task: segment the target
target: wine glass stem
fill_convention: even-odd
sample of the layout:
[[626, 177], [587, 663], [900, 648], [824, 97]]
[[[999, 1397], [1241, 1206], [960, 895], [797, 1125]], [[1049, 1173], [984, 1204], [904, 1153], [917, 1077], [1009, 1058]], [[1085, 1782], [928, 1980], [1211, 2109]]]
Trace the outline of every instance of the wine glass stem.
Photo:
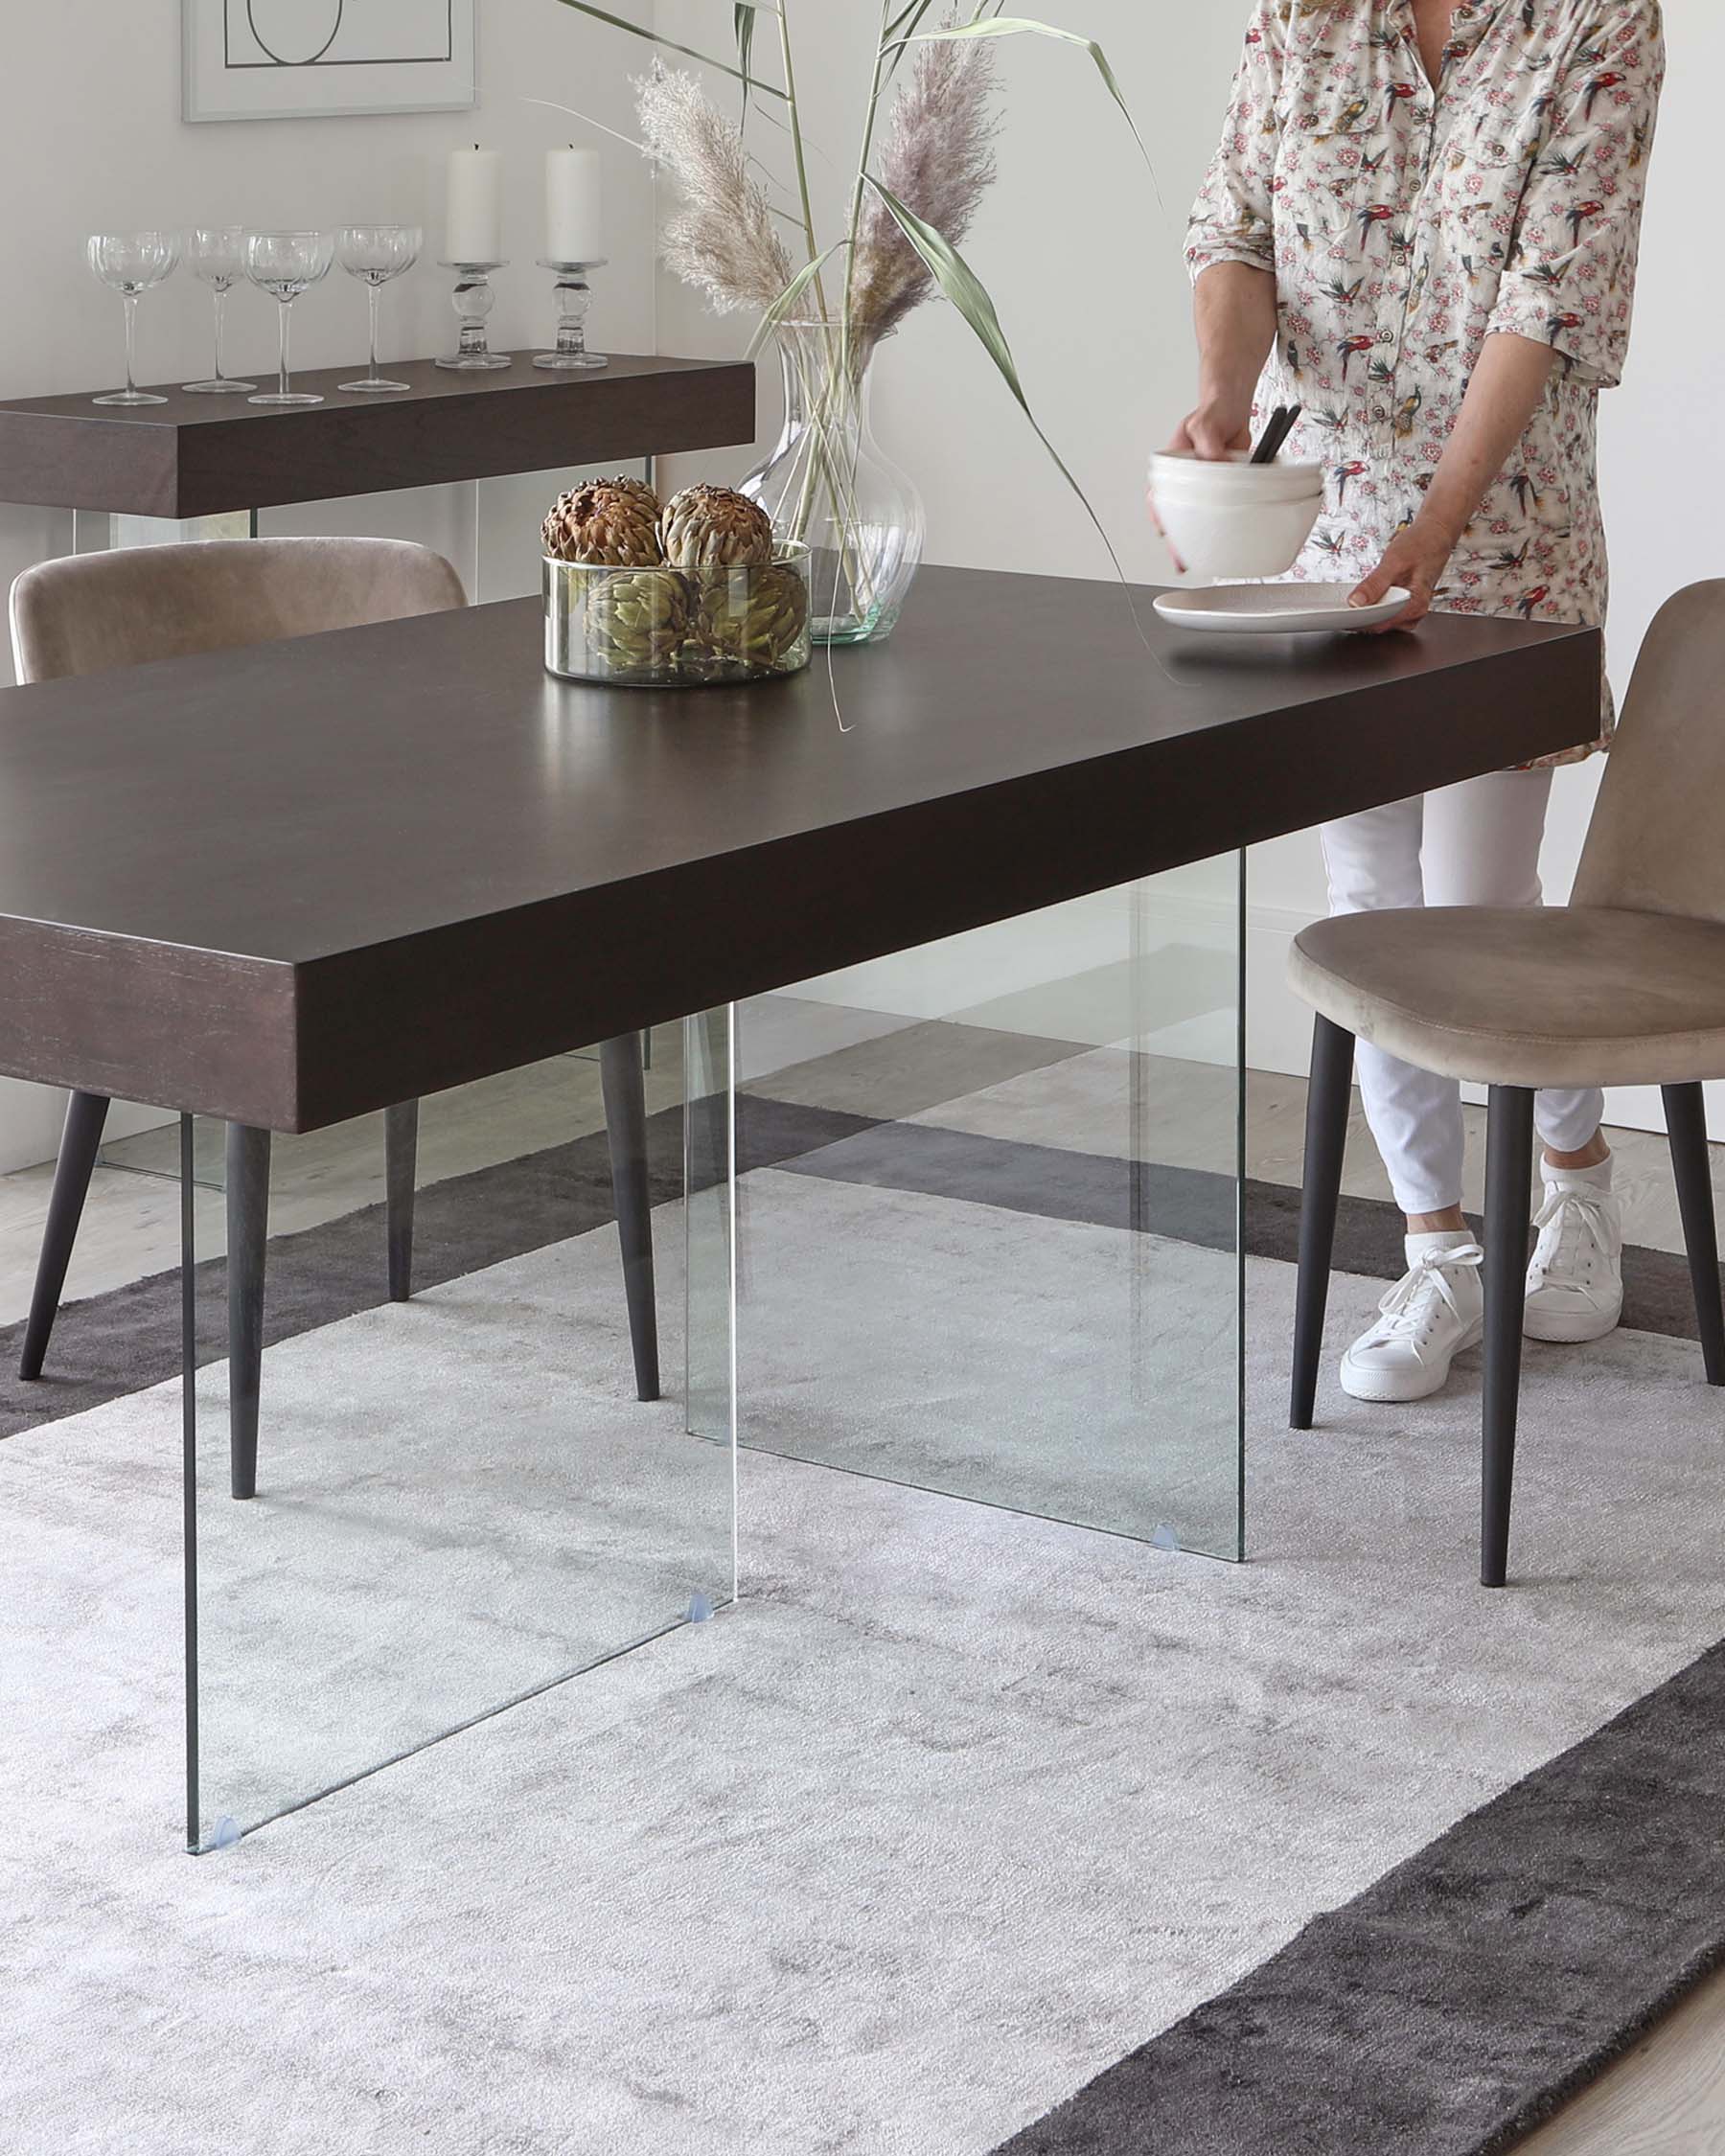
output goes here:
[[380, 370], [379, 355], [380, 330], [380, 284], [371, 280], [368, 284], [370, 310], [370, 378], [375, 380], [379, 378]]
[[289, 325], [292, 295], [283, 296], [280, 302], [279, 370], [279, 394], [285, 399], [290, 394], [289, 371]]
[[215, 356], [215, 378], [218, 382], [224, 378], [223, 366], [223, 333], [226, 287], [217, 287], [214, 291]]
[[125, 310], [126, 392], [128, 396], [136, 395], [135, 373], [135, 330], [137, 298], [133, 292], [123, 293]]

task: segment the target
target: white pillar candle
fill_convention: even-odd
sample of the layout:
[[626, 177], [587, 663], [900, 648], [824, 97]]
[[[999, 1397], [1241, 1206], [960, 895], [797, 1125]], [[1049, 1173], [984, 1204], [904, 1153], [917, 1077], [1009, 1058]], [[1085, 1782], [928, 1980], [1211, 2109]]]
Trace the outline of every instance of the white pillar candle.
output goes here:
[[502, 154], [476, 148], [454, 151], [448, 158], [445, 261], [456, 264], [495, 264], [502, 260]]
[[569, 148], [549, 152], [546, 159], [546, 260], [557, 263], [596, 263], [605, 259], [601, 156], [597, 149]]

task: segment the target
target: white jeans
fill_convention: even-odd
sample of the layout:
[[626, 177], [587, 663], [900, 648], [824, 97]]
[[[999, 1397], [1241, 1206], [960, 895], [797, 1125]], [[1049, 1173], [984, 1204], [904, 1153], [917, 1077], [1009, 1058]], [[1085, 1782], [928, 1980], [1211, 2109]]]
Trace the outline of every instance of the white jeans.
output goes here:
[[[1543, 902], [1538, 864], [1552, 773], [1542, 769], [1495, 773], [1329, 823], [1322, 831], [1332, 914], [1423, 906], [1539, 906]], [[1442, 1211], [1461, 1201], [1464, 1136], [1460, 1086], [1360, 1043], [1356, 1069], [1368, 1124], [1390, 1175], [1397, 1205], [1409, 1215]], [[1580, 1152], [1598, 1131], [1605, 1106], [1601, 1090], [1544, 1091], [1537, 1096], [1536, 1124], [1543, 1141], [1555, 1152]]]

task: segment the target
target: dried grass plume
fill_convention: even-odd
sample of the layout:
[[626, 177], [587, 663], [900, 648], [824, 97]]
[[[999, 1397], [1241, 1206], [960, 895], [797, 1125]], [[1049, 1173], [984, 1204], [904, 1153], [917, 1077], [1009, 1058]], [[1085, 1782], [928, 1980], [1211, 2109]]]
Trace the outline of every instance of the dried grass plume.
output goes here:
[[[874, 171], [883, 185], [955, 247], [961, 243], [996, 173], [994, 142], [998, 127], [993, 102], [997, 84], [994, 47], [988, 40], [925, 43], [918, 48], [894, 96]], [[906, 316], [932, 294], [932, 277], [878, 195], [870, 192], [860, 232], [851, 300], [854, 333], [869, 347], [899, 326]]]
[[739, 128], [712, 105], [694, 76], [657, 64], [636, 83], [640, 130], [648, 154], [676, 178], [683, 198], [663, 233], [663, 260], [678, 277], [705, 291], [717, 311], [768, 308], [779, 297], [794, 270], [776, 230], [766, 191], [754, 174]]

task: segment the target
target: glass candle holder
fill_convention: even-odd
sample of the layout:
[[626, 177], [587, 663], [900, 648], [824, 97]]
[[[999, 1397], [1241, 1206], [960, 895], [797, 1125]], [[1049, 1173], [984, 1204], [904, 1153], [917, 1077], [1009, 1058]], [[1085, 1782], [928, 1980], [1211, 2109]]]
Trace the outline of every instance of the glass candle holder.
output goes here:
[[586, 351], [586, 324], [591, 302], [588, 273], [606, 265], [604, 259], [582, 263], [540, 259], [538, 265], [555, 272], [554, 297], [557, 312], [555, 350], [535, 356], [534, 366], [553, 370], [583, 370], [602, 368], [609, 364], [607, 357]]
[[457, 352], [435, 360], [439, 367], [460, 371], [486, 371], [506, 368], [514, 363], [509, 356], [491, 352], [486, 326], [495, 304], [495, 294], [489, 282], [490, 274], [507, 265], [504, 262], [473, 263], [445, 262], [439, 265], [455, 273], [456, 281], [451, 301], [460, 325]]

